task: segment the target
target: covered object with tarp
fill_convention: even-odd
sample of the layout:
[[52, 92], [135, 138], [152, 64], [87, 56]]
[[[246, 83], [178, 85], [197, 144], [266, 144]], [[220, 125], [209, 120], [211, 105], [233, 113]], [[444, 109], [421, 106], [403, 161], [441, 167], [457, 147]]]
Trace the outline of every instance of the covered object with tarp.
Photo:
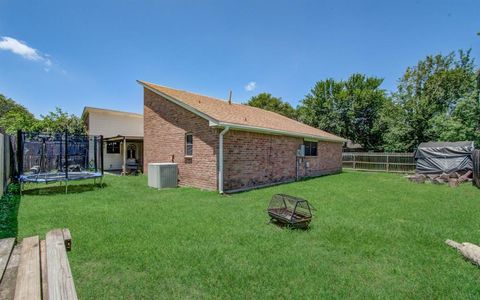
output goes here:
[[459, 142], [431, 142], [421, 143], [415, 152], [416, 168], [417, 173], [430, 174], [434, 174], [445, 173], [449, 174], [455, 172], [473, 170], [472, 154], [474, 149], [474, 143], [471, 141], [461, 141]]

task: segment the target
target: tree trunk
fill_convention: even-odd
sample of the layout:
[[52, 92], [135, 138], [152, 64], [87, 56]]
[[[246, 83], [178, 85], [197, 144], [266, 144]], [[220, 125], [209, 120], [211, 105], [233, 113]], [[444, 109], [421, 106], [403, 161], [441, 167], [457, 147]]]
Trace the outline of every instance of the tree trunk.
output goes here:
[[444, 242], [448, 245], [456, 249], [467, 259], [478, 266], [480, 266], [480, 247], [477, 245], [466, 242], [465, 242], [461, 244], [454, 241], [448, 239]]

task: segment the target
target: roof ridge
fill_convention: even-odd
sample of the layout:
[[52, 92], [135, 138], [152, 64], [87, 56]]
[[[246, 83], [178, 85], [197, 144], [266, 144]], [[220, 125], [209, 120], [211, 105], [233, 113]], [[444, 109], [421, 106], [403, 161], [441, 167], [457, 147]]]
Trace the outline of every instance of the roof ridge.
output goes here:
[[[228, 100], [226, 99], [222, 99], [206, 95], [191, 91], [174, 88], [167, 86], [149, 82], [141, 80], [137, 80], [140, 82], [157, 86], [181, 92], [189, 93], [195, 95], [199, 96], [204, 97], [218, 101], [220, 101], [223, 103], [228, 103]], [[241, 105], [243, 104], [233, 103], [233, 102], [230, 104], [237, 105]]]

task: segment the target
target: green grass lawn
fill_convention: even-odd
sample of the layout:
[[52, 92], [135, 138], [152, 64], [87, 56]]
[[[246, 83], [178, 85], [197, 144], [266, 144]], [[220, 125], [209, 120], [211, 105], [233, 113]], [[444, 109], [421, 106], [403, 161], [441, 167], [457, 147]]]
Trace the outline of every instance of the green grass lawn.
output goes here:
[[[73, 248], [69, 255], [78, 294], [81, 299], [151, 299], [155, 298], [252, 299], [281, 298], [285, 299], [330, 298], [480, 298], [480, 269], [467, 262], [443, 241], [448, 238], [460, 241], [480, 242], [480, 191], [467, 184], [455, 189], [444, 186], [411, 184], [400, 175], [372, 173], [345, 172], [340, 174], [227, 196], [191, 188], [183, 188], [159, 191], [146, 187], [146, 177], [105, 177], [106, 187], [76, 193], [64, 194], [29, 194], [22, 197], [18, 218], [18, 236], [43, 235], [52, 228], [69, 227], [73, 237]], [[281, 229], [268, 223], [266, 208], [274, 193], [287, 193], [308, 199], [317, 210], [309, 231]]]

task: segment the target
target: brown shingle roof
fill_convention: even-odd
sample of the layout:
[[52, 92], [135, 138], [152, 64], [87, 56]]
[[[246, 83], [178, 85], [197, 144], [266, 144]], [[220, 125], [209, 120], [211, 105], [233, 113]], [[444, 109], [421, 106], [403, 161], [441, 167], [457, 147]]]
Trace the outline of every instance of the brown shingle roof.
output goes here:
[[226, 101], [185, 91], [170, 88], [142, 81], [137, 81], [146, 88], [163, 96], [172, 101], [172, 100], [204, 117], [219, 126], [230, 126], [237, 129], [253, 130], [257, 129], [260, 131], [297, 136], [307, 137], [342, 142], [346, 141], [342, 138], [337, 136], [291, 119], [276, 113], [253, 107], [241, 104], [229, 103]]

